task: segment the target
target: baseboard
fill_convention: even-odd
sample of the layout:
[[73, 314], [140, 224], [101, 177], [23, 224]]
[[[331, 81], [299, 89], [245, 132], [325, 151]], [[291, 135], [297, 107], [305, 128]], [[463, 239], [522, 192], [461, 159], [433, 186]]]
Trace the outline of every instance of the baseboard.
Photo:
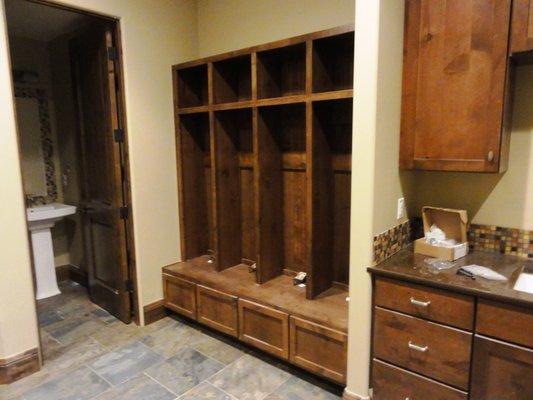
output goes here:
[[164, 305], [164, 299], [162, 299], [147, 305], [143, 307], [144, 319], [144, 325], [148, 325], [157, 321], [167, 316], [168, 312]]
[[342, 399], [345, 400], [369, 400], [372, 398], [368, 396], [361, 396], [349, 391], [347, 388], [345, 388]]
[[0, 359], [0, 384], [8, 384], [14, 382], [39, 370], [40, 369], [39, 352], [37, 348], [36, 348], [6, 359]]
[[73, 265], [69, 264], [57, 267], [56, 266], [56, 271], [57, 281], [60, 282], [64, 281], [69, 280], [73, 281], [85, 287], [88, 287], [88, 277], [86, 272], [78, 267]]

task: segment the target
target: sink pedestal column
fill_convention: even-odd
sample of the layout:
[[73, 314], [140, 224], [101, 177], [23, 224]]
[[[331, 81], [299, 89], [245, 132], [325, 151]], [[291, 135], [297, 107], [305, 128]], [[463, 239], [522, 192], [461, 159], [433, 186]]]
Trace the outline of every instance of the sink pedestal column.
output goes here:
[[30, 229], [33, 251], [33, 257], [35, 269], [37, 288], [36, 299], [38, 300], [57, 295], [61, 293], [58, 287], [55, 268], [51, 228], [55, 223], [45, 225], [42, 225], [37, 228]]

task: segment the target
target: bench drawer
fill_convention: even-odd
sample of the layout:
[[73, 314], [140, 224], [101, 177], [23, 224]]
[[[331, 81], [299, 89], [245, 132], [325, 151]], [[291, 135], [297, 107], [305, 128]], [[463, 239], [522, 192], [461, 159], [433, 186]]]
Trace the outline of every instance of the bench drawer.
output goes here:
[[499, 303], [487, 300], [480, 299], [478, 305], [476, 331], [484, 335], [489, 336], [532, 348], [533, 348], [533, 309], [528, 309], [521, 307]]
[[198, 284], [197, 289], [197, 318], [198, 322], [202, 323], [214, 329], [231, 336], [238, 337], [238, 316], [237, 297]]
[[377, 278], [375, 282], [375, 304], [378, 306], [398, 311], [415, 316], [463, 329], [469, 330], [473, 330], [474, 314], [474, 300], [472, 297], [404, 282], [390, 280], [385, 278]]
[[317, 324], [291, 316], [290, 319], [290, 360], [297, 365], [312, 372], [317, 373], [342, 384], [346, 382], [347, 354], [347, 334], [333, 330]]
[[239, 339], [264, 351], [284, 359], [289, 359], [289, 318], [288, 314], [262, 305], [241, 299], [238, 300], [239, 315], [239, 324], [240, 330], [239, 335]]
[[465, 390], [468, 388], [471, 351], [472, 334], [410, 316], [376, 307], [374, 314], [374, 356], [380, 359]]
[[196, 301], [196, 284], [192, 282], [167, 274], [163, 274], [163, 286], [165, 307], [180, 314], [193, 319], [196, 319], [197, 306]]
[[372, 376], [373, 400], [425, 400], [429, 399], [434, 400], [467, 400], [468, 394], [464, 392], [416, 374], [375, 359], [372, 365]]

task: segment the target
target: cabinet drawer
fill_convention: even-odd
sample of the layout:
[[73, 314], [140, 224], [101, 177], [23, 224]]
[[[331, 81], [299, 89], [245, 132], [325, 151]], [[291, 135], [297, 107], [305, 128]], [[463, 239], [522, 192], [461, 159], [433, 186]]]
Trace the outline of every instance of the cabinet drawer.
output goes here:
[[297, 365], [312, 372], [317, 373], [340, 383], [345, 383], [346, 379], [347, 358], [347, 335], [341, 332], [307, 321], [290, 316], [290, 360]]
[[163, 283], [165, 307], [166, 307], [178, 313], [193, 319], [196, 319], [196, 291], [194, 283], [171, 275], [163, 274]]
[[478, 305], [476, 331], [481, 334], [501, 339], [532, 348], [533, 348], [533, 310], [515, 306], [480, 299]]
[[238, 322], [237, 297], [201, 285], [197, 285], [197, 318], [198, 322], [202, 323], [212, 328], [231, 336], [238, 337]]
[[265, 306], [244, 300], [239, 299], [238, 303], [239, 313], [239, 339], [264, 351], [284, 359], [288, 359], [289, 355], [289, 337], [288, 314]]
[[453, 388], [424, 377], [374, 359], [372, 367], [372, 376], [373, 400], [425, 400], [429, 399], [436, 400], [467, 400], [468, 394]]
[[377, 278], [375, 282], [375, 304], [378, 306], [395, 310], [441, 323], [464, 329], [473, 330], [474, 312], [474, 299], [468, 296], [408, 283], [381, 278]]
[[476, 335], [474, 342], [474, 351], [472, 371], [471, 400], [477, 400], [529, 400], [533, 399], [533, 350], [526, 348], [482, 337]]
[[374, 314], [374, 357], [381, 359], [465, 390], [468, 388], [472, 334], [417, 318], [386, 310], [376, 307]]

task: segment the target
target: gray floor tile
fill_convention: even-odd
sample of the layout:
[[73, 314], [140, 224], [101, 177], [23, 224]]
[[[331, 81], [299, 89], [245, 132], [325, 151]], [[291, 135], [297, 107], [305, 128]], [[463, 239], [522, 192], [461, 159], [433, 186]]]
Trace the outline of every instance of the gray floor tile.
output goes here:
[[156, 382], [152, 379], [145, 375], [141, 374], [120, 385], [111, 388], [94, 400], [172, 400], [176, 398], [176, 395], [172, 393]]
[[45, 327], [55, 323], [63, 320], [64, 319], [57, 310], [51, 309], [53, 310], [46, 310], [38, 314], [38, 322], [40, 327]]
[[220, 362], [227, 365], [235, 361], [244, 355], [245, 353], [239, 349], [210, 336], [204, 334], [205, 338], [192, 345], [193, 348], [210, 357], [215, 359]]
[[87, 320], [69, 319], [58, 323], [60, 324], [54, 324], [55, 328], [52, 330], [48, 330], [51, 336], [63, 344], [71, 343], [94, 332], [101, 330], [104, 324], [101, 322], [94, 320]]
[[183, 395], [184, 396], [179, 397], [179, 400], [235, 400], [235, 398], [225, 393], [219, 389], [213, 386], [207, 382], [204, 382]]
[[293, 376], [264, 400], [339, 400], [342, 398], [323, 389], [303, 380]]
[[234, 396], [241, 400], [263, 400], [264, 397], [274, 391], [292, 376], [290, 374], [282, 370], [249, 355], [245, 355], [227, 367], [209, 380], [213, 385]]
[[155, 353], [140, 342], [135, 342], [112, 352], [103, 355], [91, 363], [89, 367], [112, 384], [117, 385], [130, 379], [157, 363], [163, 361], [163, 358]]
[[196, 330], [180, 322], [174, 321], [174, 323], [169, 326], [151, 333], [142, 338], [141, 341], [156, 352], [167, 358], [173, 356], [185, 347], [191, 347], [207, 339], [207, 336]]
[[86, 367], [83, 367], [64, 374], [24, 393], [22, 397], [26, 400], [87, 400], [92, 398], [107, 390], [110, 386], [107, 382], [92, 371]]
[[223, 364], [209, 358], [195, 350], [190, 348], [185, 348], [169, 359], [165, 362], [154, 366], [145, 371], [147, 374], [178, 395], [186, 392], [224, 368]]

